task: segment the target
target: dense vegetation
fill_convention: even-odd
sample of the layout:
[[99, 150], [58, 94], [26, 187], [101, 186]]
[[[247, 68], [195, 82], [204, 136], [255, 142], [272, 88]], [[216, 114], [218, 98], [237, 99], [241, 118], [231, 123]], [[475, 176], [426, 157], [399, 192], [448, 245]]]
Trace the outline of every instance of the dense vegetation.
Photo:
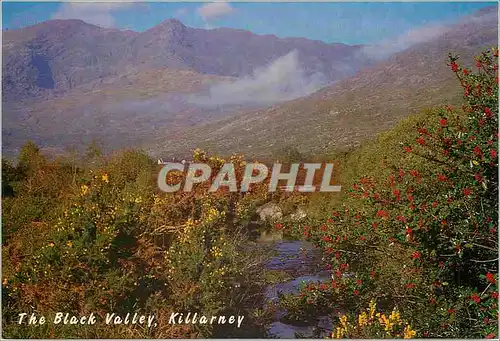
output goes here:
[[[476, 71], [460, 67], [456, 57], [450, 56], [450, 66], [464, 90], [464, 103], [460, 111], [449, 106], [428, 111], [403, 122], [391, 131], [380, 136], [374, 144], [365, 146], [344, 157], [344, 182], [361, 176], [343, 196], [331, 200], [328, 215], [320, 225], [314, 220], [308, 226], [289, 225], [290, 233], [312, 240], [324, 251], [324, 258], [332, 272], [332, 282], [306, 286], [297, 297], [285, 296], [282, 303], [300, 319], [306, 314], [329, 314], [342, 307], [348, 314], [340, 319], [333, 337], [389, 337], [414, 335], [403, 323], [394, 323], [403, 316], [420, 337], [479, 338], [498, 336], [498, 224], [498, 65], [498, 50], [494, 49], [476, 59]], [[363, 308], [378, 301], [381, 307], [394, 310], [393, 320], [374, 315]], [[364, 310], [350, 326], [345, 321], [359, 309]], [[325, 198], [321, 196], [312, 201], [314, 205]]]
[[[43, 157], [35, 145], [30, 142], [22, 149], [17, 167], [3, 163], [4, 196], [3, 201], [3, 301], [4, 337], [100, 337], [181, 337], [233, 335], [262, 335], [257, 322], [263, 304], [261, 295], [264, 282], [261, 261], [263, 257], [259, 252], [241, 248], [247, 238], [241, 229], [235, 228], [246, 216], [250, 207], [258, 203], [263, 192], [257, 188], [244, 198], [223, 193], [209, 194], [203, 186], [197, 186], [196, 191], [167, 195], [157, 190], [155, 175], [157, 167], [147, 155], [136, 151], [126, 151], [106, 159], [93, 151], [83, 160], [87, 166], [82, 168], [63, 160], [50, 161]], [[32, 312], [49, 315], [60, 311], [75, 314], [144, 312], [159, 317], [158, 327], [149, 329], [133, 326], [110, 328], [103, 324], [79, 327], [48, 324], [38, 327], [17, 326], [19, 312]], [[242, 329], [195, 325], [191, 328], [166, 323], [170, 314], [177, 311], [200, 312], [210, 315], [245, 315]], [[211, 164], [215, 170], [223, 164], [223, 160], [196, 152], [194, 158]], [[238, 163], [243, 162], [235, 156], [231, 161]]]
[[[248, 194], [207, 191], [208, 182], [196, 186], [194, 192], [160, 193], [156, 185], [158, 167], [144, 152], [129, 150], [105, 157], [93, 146], [79, 159], [72, 157], [49, 159], [31, 141], [22, 148], [16, 165], [2, 160], [3, 312], [4, 337], [25, 338], [94, 338], [259, 337], [264, 335], [265, 324], [272, 309], [266, 305], [262, 292], [268, 280], [262, 266], [267, 256], [251, 245], [249, 224], [257, 207], [272, 199], [291, 211], [299, 205], [308, 205], [307, 223], [282, 220], [274, 226], [287, 236], [313, 241], [323, 252], [325, 265], [332, 273], [332, 281], [305, 285], [299, 294], [282, 296], [280, 304], [288, 310], [289, 318], [298, 320], [330, 315], [335, 325], [331, 337], [368, 338], [397, 337], [498, 337], [498, 225], [498, 72], [497, 68], [498, 50], [494, 49], [478, 57], [475, 70], [462, 68], [451, 55], [449, 66], [464, 89], [464, 105], [458, 109], [447, 106], [426, 111], [403, 122], [374, 141], [350, 152], [328, 156], [340, 165], [339, 177], [344, 189], [343, 194], [269, 195], [265, 184], [254, 186]], [[158, 327], [126, 326], [18, 325], [18, 314], [23, 312], [49, 315], [59, 311], [76, 314], [141, 311], [159, 317]], [[228, 325], [170, 325], [167, 321], [172, 311], [196, 311], [217, 315], [245, 315], [241, 330]], [[225, 160], [196, 150], [193, 160], [209, 163], [215, 171], [228, 161], [236, 165], [237, 177], [241, 177], [245, 162], [242, 156], [235, 155]], [[303, 157], [292, 150], [283, 152], [285, 160], [296, 161]], [[169, 182], [180, 175], [169, 173]]]

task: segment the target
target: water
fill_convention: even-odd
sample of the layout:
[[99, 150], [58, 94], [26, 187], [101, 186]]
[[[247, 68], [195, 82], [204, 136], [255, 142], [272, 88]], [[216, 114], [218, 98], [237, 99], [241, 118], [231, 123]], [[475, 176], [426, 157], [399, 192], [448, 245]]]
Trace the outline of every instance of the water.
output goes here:
[[[281, 270], [289, 274], [294, 278], [288, 281], [269, 286], [265, 293], [268, 301], [279, 301], [278, 293], [298, 293], [300, 284], [304, 282], [306, 283], [322, 281], [330, 279], [330, 273], [324, 270], [320, 267], [321, 261], [321, 256], [319, 251], [310, 243], [302, 241], [280, 241], [269, 244], [278, 254], [265, 264], [266, 269], [271, 270]], [[286, 311], [282, 310], [278, 310], [275, 315], [275, 320], [268, 328], [268, 336], [272, 338], [295, 338], [297, 334], [307, 337], [311, 337], [316, 328], [319, 327], [321, 338], [329, 335], [332, 328], [331, 319], [325, 316], [319, 318], [316, 324], [306, 325], [294, 325], [286, 320]]]

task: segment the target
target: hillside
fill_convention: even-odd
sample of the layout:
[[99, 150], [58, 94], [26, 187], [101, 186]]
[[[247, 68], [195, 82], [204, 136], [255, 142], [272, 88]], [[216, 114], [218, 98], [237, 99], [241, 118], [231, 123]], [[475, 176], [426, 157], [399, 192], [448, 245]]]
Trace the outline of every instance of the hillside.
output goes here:
[[79, 88], [69, 91], [63, 96], [40, 101], [34, 101], [4, 105], [3, 124], [3, 153], [12, 154], [29, 139], [58, 153], [63, 153], [70, 148], [78, 148], [93, 141], [109, 148], [116, 148], [135, 145], [146, 140], [153, 134], [162, 135], [167, 127], [174, 129], [199, 122], [202, 118], [206, 119], [210, 118], [209, 113], [187, 106], [180, 97], [186, 94], [198, 91], [208, 84], [229, 79], [225, 77], [200, 74], [191, 70], [156, 69], [158, 70], [135, 71], [124, 75], [107, 77], [101, 82], [88, 83]]
[[362, 70], [358, 74], [319, 91], [309, 96], [263, 110], [245, 111], [236, 116], [224, 119], [180, 132], [166, 143], [164, 138], [158, 138], [155, 144], [149, 145], [151, 153], [160, 155], [177, 154], [181, 155], [198, 146], [221, 153], [242, 152], [249, 155], [268, 155], [284, 146], [294, 146], [304, 152], [322, 152], [329, 148], [342, 148], [357, 145], [363, 140], [391, 127], [401, 119], [423, 108], [449, 102], [453, 103], [460, 99], [457, 85], [453, 73], [446, 68], [446, 59], [449, 52], [460, 54], [461, 59], [469, 63], [473, 55], [488, 47], [497, 45], [497, 9], [493, 7], [466, 18], [432, 40], [414, 45], [375, 66]]
[[2, 78], [3, 103], [35, 98], [45, 98], [61, 94], [82, 84], [118, 73], [118, 66], [119, 56], [126, 54], [126, 47], [136, 32], [105, 29], [88, 24], [80, 20], [53, 20], [24, 28], [3, 32], [2, 51], [3, 51]]
[[246, 31], [222, 28], [209, 30], [189, 28], [176, 20], [168, 20], [142, 33], [99, 28], [79, 20], [55, 20], [4, 33], [3, 96], [3, 152], [13, 156], [29, 138], [42, 147], [60, 152], [96, 141], [110, 149], [129, 147], [145, 147], [151, 154], [163, 157], [170, 155], [185, 156], [198, 146], [221, 153], [241, 152], [258, 156], [268, 156], [284, 147], [293, 146], [306, 153], [321, 153], [328, 149], [348, 148], [392, 126], [401, 119], [423, 108], [458, 99], [452, 73], [443, 68], [448, 52], [458, 53], [466, 60], [481, 49], [495, 44], [497, 40], [497, 18], [494, 7], [476, 13], [452, 27], [431, 32], [431, 36], [373, 65], [373, 59], [391, 50], [393, 46], [354, 46], [331, 44], [299, 38], [282, 39], [270, 35], [262, 36]]
[[[94, 140], [110, 148], [134, 147], [152, 142], [153, 136], [164, 137], [188, 127], [246, 108], [257, 108], [308, 94], [332, 82], [353, 74], [368, 61], [358, 53], [363, 46], [331, 44], [300, 38], [279, 38], [269, 35], [257, 35], [248, 31], [224, 28], [208, 30], [185, 27], [179, 20], [169, 19], [143, 33], [102, 28], [77, 20], [53, 20], [21, 29], [3, 32], [3, 153], [14, 155], [28, 139], [36, 141], [40, 146], [61, 152], [70, 147], [75, 148]], [[252, 104], [256, 96], [247, 93], [248, 83], [265, 98]], [[240, 97], [232, 95], [234, 80], [240, 80]], [[292, 90], [283, 98], [277, 98], [284, 86]], [[261, 83], [273, 85], [272, 93], [262, 88]], [[229, 98], [237, 100], [227, 103], [219, 102]], [[275, 84], [268, 81], [271, 76], [275, 78]], [[211, 86], [220, 85], [212, 92]]]
[[134, 71], [166, 68], [179, 69], [190, 69], [205, 74], [236, 77], [248, 75], [257, 67], [262, 67], [293, 50], [297, 50], [301, 64], [308, 74], [322, 73], [330, 82], [357, 71], [362, 63], [360, 58], [354, 58], [361, 46], [352, 46], [341, 44], [331, 44], [300, 38], [281, 39], [271, 35], [257, 35], [248, 31], [224, 28], [210, 30], [189, 28], [176, 19], [169, 19], [144, 32], [137, 32], [103, 28], [88, 24], [80, 20], [52, 20], [28, 27], [3, 33], [3, 64], [2, 73], [4, 102], [9, 102], [37, 98], [45, 98], [63, 94], [70, 90], [92, 82], [99, 81], [106, 77], [124, 74]]

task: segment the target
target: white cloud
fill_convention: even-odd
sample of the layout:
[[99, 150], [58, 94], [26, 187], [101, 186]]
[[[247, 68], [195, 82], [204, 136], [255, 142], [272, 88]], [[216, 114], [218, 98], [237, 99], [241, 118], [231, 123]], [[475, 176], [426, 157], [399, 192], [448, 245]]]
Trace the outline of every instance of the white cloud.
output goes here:
[[[429, 42], [437, 38], [441, 38], [452, 31], [456, 32], [470, 25], [483, 25], [489, 27], [496, 24], [498, 20], [497, 7], [489, 7], [472, 14], [461, 18], [458, 22], [449, 20], [439, 23], [430, 24], [412, 29], [392, 39], [385, 40], [377, 44], [365, 46], [361, 51], [363, 56], [376, 60], [381, 60], [387, 58], [393, 54], [404, 50], [418, 44]], [[465, 30], [463, 33], [468, 34]]]
[[198, 14], [206, 21], [208, 21], [220, 17], [227, 15], [233, 12], [234, 8], [230, 4], [226, 2], [216, 2], [214, 3], [208, 3], [202, 6], [197, 9]]
[[362, 50], [362, 53], [366, 56], [373, 59], [378, 60], [384, 59], [393, 54], [404, 50], [416, 44], [428, 42], [444, 34], [449, 31], [451, 27], [443, 24], [435, 24], [412, 29], [392, 39], [385, 40], [378, 44], [365, 46]]
[[299, 64], [298, 52], [295, 50], [279, 58], [267, 66], [255, 69], [252, 75], [240, 78], [232, 82], [224, 82], [213, 85], [209, 90], [209, 95], [194, 95], [187, 100], [192, 104], [204, 107], [216, 107], [226, 105], [267, 105], [290, 100], [307, 95], [327, 85], [327, 82], [324, 76], [320, 74], [307, 75]]
[[114, 17], [114, 12], [132, 7], [135, 3], [125, 3], [121, 2], [111, 3], [99, 3], [95, 2], [79, 3], [73, 2], [75, 3], [65, 3], [59, 6], [58, 10], [52, 17], [52, 19], [79, 19], [91, 24], [107, 28], [116, 27], [116, 21]]

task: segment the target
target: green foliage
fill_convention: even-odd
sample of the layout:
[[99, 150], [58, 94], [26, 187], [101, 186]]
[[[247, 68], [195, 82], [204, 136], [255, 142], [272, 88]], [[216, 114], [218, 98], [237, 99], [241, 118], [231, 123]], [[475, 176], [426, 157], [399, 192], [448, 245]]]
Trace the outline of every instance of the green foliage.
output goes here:
[[[156, 186], [157, 167], [144, 151], [127, 150], [109, 157], [102, 155], [96, 144], [92, 145], [80, 164], [75, 157], [52, 160], [45, 157], [34, 143], [28, 142], [21, 150], [17, 166], [2, 160], [3, 291], [3, 323], [5, 336], [19, 338], [105, 338], [260, 337], [269, 318], [262, 291], [266, 284], [286, 279], [285, 274], [267, 273], [262, 269], [266, 254], [249, 246], [245, 226], [253, 217], [257, 206], [269, 200], [266, 183], [258, 185], [245, 195], [224, 190], [208, 194], [207, 187], [213, 178], [188, 193], [158, 193]], [[434, 337], [496, 337], [498, 325], [498, 158], [498, 90], [497, 49], [477, 58], [477, 72], [460, 67], [455, 57], [450, 57], [450, 64], [464, 90], [464, 106], [459, 110], [447, 107], [428, 110], [408, 119], [360, 148], [333, 156], [341, 171], [334, 176], [343, 186], [343, 194], [315, 194], [311, 196], [280, 194], [271, 196], [287, 215], [308, 204], [309, 215], [302, 220], [284, 219], [273, 226], [289, 237], [311, 240], [323, 250], [323, 259], [331, 273], [330, 282], [303, 284], [298, 295], [281, 295], [281, 304], [287, 311], [288, 320], [307, 322], [325, 315], [337, 315], [339, 307], [347, 313], [335, 322], [333, 337], [411, 337], [415, 336]], [[48, 325], [35, 329], [16, 324], [18, 313], [34, 311], [48, 314], [60, 311], [76, 314], [137, 311], [158, 315], [160, 327], [151, 329], [129, 326], [72, 328], [65, 326]], [[167, 320], [172, 311], [195, 311], [218, 315], [244, 314], [246, 320], [242, 329], [215, 325], [171, 326]], [[194, 160], [210, 164], [215, 173], [228, 161], [236, 165], [236, 178], [241, 178], [245, 164], [242, 156], [236, 155], [226, 160], [195, 150]], [[283, 151], [284, 162], [304, 161], [300, 153], [294, 148]], [[166, 181], [179, 181], [179, 174], [170, 171]]]
[[304, 155], [301, 154], [296, 147], [290, 146], [286, 147], [285, 147], [274, 153], [274, 158], [285, 164], [296, 163], [305, 161], [304, 160]]
[[21, 149], [19, 154], [18, 167], [19, 171], [25, 176], [29, 176], [46, 161], [42, 154], [41, 156], [40, 150], [33, 141], [28, 141]]
[[1, 170], [2, 174], [2, 197], [10, 197], [14, 195], [13, 182], [17, 181], [19, 178], [16, 167], [15, 167], [8, 161], [2, 158], [2, 166]]
[[[313, 241], [324, 250], [325, 258], [332, 270], [333, 283], [319, 284], [325, 287], [310, 301], [307, 288], [295, 300], [323, 309], [326, 301], [338, 302], [337, 289], [345, 296], [355, 297], [359, 309], [371, 299], [377, 299], [397, 307], [421, 336], [440, 337], [491, 337], [496, 335], [498, 326], [498, 245], [497, 232], [498, 210], [498, 159], [497, 155], [498, 135], [498, 76], [497, 63], [498, 53], [496, 49], [477, 58], [477, 73], [459, 66], [455, 57], [450, 57], [450, 64], [464, 90], [464, 104], [459, 112], [448, 106], [433, 110], [402, 123], [392, 131], [379, 136], [374, 144], [366, 146], [347, 155], [342, 177], [349, 180], [362, 175], [333, 206], [328, 212], [329, 217], [322, 224], [301, 226], [304, 237]], [[416, 127], [412, 134], [407, 130], [410, 126]], [[290, 307], [289, 297], [284, 303]], [[314, 310], [309, 305], [303, 309]]]
[[[95, 161], [84, 168], [67, 159], [50, 161], [41, 156], [37, 147], [30, 143], [23, 151], [23, 161], [16, 167], [4, 161], [3, 177], [8, 183], [19, 182], [15, 196], [3, 198], [4, 264], [3, 298], [5, 335], [12, 337], [139, 337], [234, 336], [263, 335], [262, 315], [254, 318], [253, 310], [263, 308], [262, 288], [266, 283], [262, 271], [263, 254], [252, 250], [244, 250], [247, 241], [241, 230], [232, 226], [246, 214], [252, 199], [238, 204], [240, 198], [223, 193], [202, 197], [203, 187], [193, 192], [173, 194], [157, 193], [155, 177], [156, 167], [148, 156], [141, 151], [127, 150], [108, 158], [93, 154]], [[20, 312], [40, 312], [49, 316], [60, 311], [78, 315], [95, 312], [102, 317], [108, 312], [123, 314], [133, 311], [157, 315], [159, 327], [148, 330], [133, 326], [68, 328], [54, 324], [34, 331], [16, 323]], [[168, 317], [174, 311], [224, 315], [245, 315], [243, 328], [209, 325], [177, 326], [168, 324]], [[206, 159], [219, 168], [225, 160], [213, 157]]]

